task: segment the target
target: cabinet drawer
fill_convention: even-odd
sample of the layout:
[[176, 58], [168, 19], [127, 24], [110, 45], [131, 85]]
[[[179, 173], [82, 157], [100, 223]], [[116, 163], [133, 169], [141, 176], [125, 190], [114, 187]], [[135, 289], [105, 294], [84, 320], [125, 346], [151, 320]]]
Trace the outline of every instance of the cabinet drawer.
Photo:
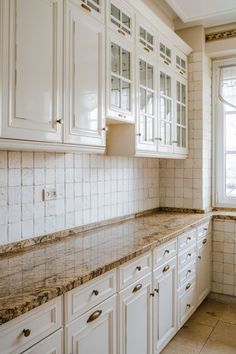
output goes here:
[[205, 234], [203, 238], [202, 236], [202, 238], [198, 240], [197, 245], [198, 250], [203, 248], [204, 247], [209, 246], [210, 243], [211, 245], [211, 234], [207, 234], [206, 236]]
[[116, 270], [114, 270], [93, 280], [81, 286], [70, 291], [65, 294], [65, 322], [67, 323], [71, 321], [84, 313], [93, 307], [105, 300], [116, 292]]
[[176, 256], [177, 252], [177, 240], [175, 239], [176, 240], [167, 243], [161, 246], [154, 249], [153, 253], [154, 265], [154, 269], [159, 266], [165, 263], [170, 259], [175, 256]]
[[179, 252], [180, 252], [184, 250], [194, 244], [195, 244], [196, 240], [196, 230], [192, 230], [192, 231], [186, 233], [178, 237], [178, 248]]
[[133, 261], [126, 263], [120, 267], [118, 271], [119, 277], [119, 288], [120, 290], [133, 283], [142, 277], [150, 272], [151, 272], [151, 253], [148, 253], [143, 256], [138, 258]]
[[188, 264], [194, 261], [196, 256], [196, 246], [194, 243], [194, 245], [181, 254], [180, 254], [178, 258], [178, 262], [179, 270], [184, 267]]
[[[195, 282], [191, 283], [190, 281], [180, 292], [178, 302], [178, 306], [179, 324], [179, 328], [184, 324], [194, 311], [196, 306], [195, 305], [195, 297], [196, 287]], [[190, 288], [186, 290], [186, 287], [190, 285], [188, 284], [191, 284]]]
[[171, 260], [167, 260], [164, 264], [158, 267], [155, 271], [155, 278], [158, 278], [165, 273], [166, 273], [171, 270], [175, 265], [176, 268], [176, 257], [172, 258]]
[[194, 276], [195, 278], [196, 272], [196, 263], [194, 262], [187, 265], [187, 267], [181, 269], [178, 273], [178, 287], [180, 287], [184, 285], [190, 279]]
[[61, 327], [62, 323], [62, 301], [61, 297], [59, 297], [11, 321], [1, 326], [0, 336], [1, 350], [1, 354], [5, 354], [12, 353], [17, 354], [22, 352]]
[[209, 221], [201, 225], [197, 228], [197, 239], [199, 240], [203, 238], [209, 233], [211, 232], [211, 221]]
[[55, 333], [51, 335], [45, 339], [35, 345], [28, 350], [22, 353], [25, 354], [41, 354], [45, 353], [50, 354], [63, 354], [63, 330], [61, 329]]

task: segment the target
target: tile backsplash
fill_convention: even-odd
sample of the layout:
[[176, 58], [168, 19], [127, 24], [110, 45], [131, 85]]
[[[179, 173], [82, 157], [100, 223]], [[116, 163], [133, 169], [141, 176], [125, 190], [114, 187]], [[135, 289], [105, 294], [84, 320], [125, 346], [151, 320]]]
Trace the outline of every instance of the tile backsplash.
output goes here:
[[[12, 152], [0, 151], [0, 240], [1, 244], [40, 235], [104, 220], [154, 208], [159, 206], [159, 159], [112, 157], [90, 154], [23, 152]], [[43, 191], [45, 187], [50, 188], [56, 188], [57, 195], [56, 200], [43, 201]]]

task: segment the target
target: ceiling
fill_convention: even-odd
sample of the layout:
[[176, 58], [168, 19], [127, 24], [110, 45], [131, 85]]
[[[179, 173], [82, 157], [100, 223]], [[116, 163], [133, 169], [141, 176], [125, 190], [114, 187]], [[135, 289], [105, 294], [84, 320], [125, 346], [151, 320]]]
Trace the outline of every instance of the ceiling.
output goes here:
[[167, 5], [176, 13], [177, 17], [175, 20], [177, 29], [178, 28], [188, 27], [192, 25], [202, 25], [206, 27], [216, 26], [230, 23], [235, 22], [236, 14], [236, 0], [165, 0]]

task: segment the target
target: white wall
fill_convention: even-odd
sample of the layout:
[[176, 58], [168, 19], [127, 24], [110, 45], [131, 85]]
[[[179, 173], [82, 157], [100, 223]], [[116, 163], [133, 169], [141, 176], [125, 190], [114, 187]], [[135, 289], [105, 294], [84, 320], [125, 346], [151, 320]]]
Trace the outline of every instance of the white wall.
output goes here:
[[[16, 152], [10, 152], [0, 151], [0, 243], [5, 243], [78, 226], [138, 212], [159, 206], [159, 160], [155, 159], [108, 157], [99, 155], [48, 153]], [[57, 201], [42, 201], [42, 191], [45, 186], [56, 186], [57, 192]]]

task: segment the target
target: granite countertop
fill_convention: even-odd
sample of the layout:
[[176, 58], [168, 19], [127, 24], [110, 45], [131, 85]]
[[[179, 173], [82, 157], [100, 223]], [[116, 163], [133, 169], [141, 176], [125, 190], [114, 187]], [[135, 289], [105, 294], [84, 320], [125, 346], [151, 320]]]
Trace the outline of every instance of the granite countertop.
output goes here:
[[210, 218], [212, 214], [189, 214], [165, 212], [159, 212], [151, 215], [135, 218], [107, 226], [65, 237], [59, 240], [36, 245], [27, 249], [0, 256], [0, 324], [4, 323], [86, 282], [134, 258], [175, 237], [179, 234]]

